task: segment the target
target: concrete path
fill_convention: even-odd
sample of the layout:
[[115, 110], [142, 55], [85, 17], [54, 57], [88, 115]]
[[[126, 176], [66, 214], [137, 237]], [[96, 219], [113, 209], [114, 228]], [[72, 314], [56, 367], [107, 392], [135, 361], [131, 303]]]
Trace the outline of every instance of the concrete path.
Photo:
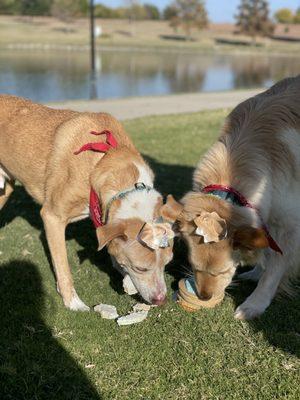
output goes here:
[[81, 100], [67, 101], [59, 103], [49, 103], [48, 106], [55, 108], [66, 108], [79, 111], [102, 112], [107, 112], [113, 115], [117, 118], [121, 120], [131, 119], [146, 116], [185, 113], [224, 108], [232, 108], [242, 101], [262, 91], [262, 89], [252, 89], [250, 90], [240, 90], [223, 92], [182, 94], [165, 96], [145, 97], [137, 97], [107, 100]]

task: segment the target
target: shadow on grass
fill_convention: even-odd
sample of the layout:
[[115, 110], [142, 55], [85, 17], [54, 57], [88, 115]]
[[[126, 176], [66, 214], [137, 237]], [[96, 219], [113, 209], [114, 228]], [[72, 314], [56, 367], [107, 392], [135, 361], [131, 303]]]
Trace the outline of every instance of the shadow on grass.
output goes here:
[[197, 41], [193, 38], [189, 38], [185, 36], [181, 35], [173, 34], [175, 35], [164, 35], [163, 34], [159, 35], [159, 37], [164, 40], [175, 41], [181, 41], [187, 42], [185, 41], [194, 42]]
[[[248, 322], [255, 332], [263, 332], [264, 336], [270, 344], [298, 357], [300, 357], [300, 295], [294, 298], [275, 297], [268, 309], [260, 317]], [[244, 281], [239, 284], [239, 286], [228, 290], [234, 301], [235, 307], [239, 306], [252, 293], [256, 286], [256, 283]]]
[[[292, 300], [283, 299], [275, 300], [261, 318], [248, 322], [255, 331], [262, 332], [270, 344], [292, 354], [300, 356], [300, 299]], [[88, 260], [110, 276], [110, 283], [113, 289], [122, 294], [122, 280], [118, 272], [113, 269], [107, 251], [96, 252], [97, 244], [95, 233], [92, 224], [88, 219], [68, 226], [67, 239], [75, 239], [84, 249], [79, 251], [80, 261]], [[145, 157], [155, 172], [156, 176], [156, 188], [165, 195], [171, 193], [178, 199], [191, 188], [193, 168], [184, 166], [162, 164], [149, 157]], [[21, 186], [17, 186], [15, 191], [5, 208], [5, 212], [0, 214], [0, 227], [10, 222], [17, 216], [22, 216], [33, 226], [43, 232], [41, 220], [39, 214], [39, 209]], [[174, 252], [174, 259], [167, 268], [168, 273], [172, 275], [176, 281], [184, 275], [189, 267], [185, 246], [181, 240], [177, 240]], [[239, 287], [229, 291], [237, 306], [242, 303], [254, 288], [252, 284], [242, 283]], [[42, 232], [41, 237], [45, 244], [45, 249], [48, 249]], [[171, 288], [177, 289], [177, 285], [175, 281]]]
[[[66, 234], [66, 240], [74, 239], [84, 248], [78, 252], [80, 263], [87, 259], [94, 265], [110, 276], [110, 283], [113, 289], [119, 293], [123, 293], [122, 285], [122, 281], [118, 272], [112, 267], [109, 255], [106, 250], [97, 253], [97, 241], [94, 228], [92, 222], [88, 219], [70, 225], [67, 227]], [[14, 191], [0, 215], [0, 229], [11, 222], [17, 217], [23, 217], [31, 226], [40, 231], [40, 238], [44, 248], [50, 267], [54, 273], [52, 266], [51, 257], [47, 243], [42, 220], [40, 216], [40, 206], [35, 203], [22, 186], [16, 186]]]
[[169, 164], [165, 164], [161, 163], [154, 159], [148, 156], [143, 155], [144, 158], [149, 164], [155, 173], [155, 188], [159, 191], [165, 196], [171, 193], [178, 201], [187, 191], [191, 190], [192, 184], [192, 176], [194, 168], [186, 166]]
[[0, 318], [1, 324], [0, 347], [0, 373], [1, 377], [0, 394], [0, 399], [35, 399], [76, 400], [101, 399], [101, 396], [91, 384], [85, 374], [76, 363], [57, 341], [42, 319], [44, 304], [44, 294], [42, 288], [41, 279], [37, 267], [32, 263], [15, 260], [0, 266], [0, 295], [1, 301]]

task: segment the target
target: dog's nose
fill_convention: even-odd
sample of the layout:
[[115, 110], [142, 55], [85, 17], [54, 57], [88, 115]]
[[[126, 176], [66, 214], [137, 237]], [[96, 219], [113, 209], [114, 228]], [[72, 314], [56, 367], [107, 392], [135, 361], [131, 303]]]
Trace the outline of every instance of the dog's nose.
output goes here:
[[152, 297], [151, 303], [155, 305], [161, 306], [162, 305], [166, 302], [166, 296], [164, 294], [160, 294], [158, 295], [153, 298]]
[[200, 294], [199, 292], [198, 298], [199, 296], [200, 300], [207, 301], [211, 299], [212, 297], [212, 295], [205, 292], [201, 292]]

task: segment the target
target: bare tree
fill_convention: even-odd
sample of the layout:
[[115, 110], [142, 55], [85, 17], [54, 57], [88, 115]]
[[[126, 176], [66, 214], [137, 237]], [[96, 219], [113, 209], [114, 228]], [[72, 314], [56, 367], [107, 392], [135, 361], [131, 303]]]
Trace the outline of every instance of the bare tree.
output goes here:
[[51, 14], [56, 17], [63, 20], [67, 21], [73, 18], [73, 17], [77, 17], [87, 15], [88, 7], [88, 1], [86, 0], [52, 0]]
[[131, 22], [133, 21], [140, 20], [146, 18], [146, 11], [144, 7], [140, 2], [139, 0], [125, 0], [125, 6], [126, 14], [128, 18]]
[[194, 27], [200, 30], [206, 27], [208, 23], [208, 19], [207, 14], [203, 0], [175, 0], [172, 4], [170, 8], [172, 11], [173, 15], [170, 19], [170, 25], [175, 29], [181, 26], [185, 32], [187, 39], [191, 39], [191, 32]]
[[131, 35], [134, 36], [135, 34], [135, 21], [143, 19], [147, 18], [146, 17], [146, 11], [144, 7], [141, 4], [139, 0], [125, 0], [125, 14], [127, 17], [131, 25]]
[[236, 24], [239, 29], [241, 33], [251, 36], [253, 43], [256, 43], [256, 36], [268, 36], [272, 34], [274, 30], [274, 25], [269, 17], [269, 12], [268, 1], [264, 0], [242, 0], [240, 5], [238, 9], [239, 11], [236, 17], [237, 22]]

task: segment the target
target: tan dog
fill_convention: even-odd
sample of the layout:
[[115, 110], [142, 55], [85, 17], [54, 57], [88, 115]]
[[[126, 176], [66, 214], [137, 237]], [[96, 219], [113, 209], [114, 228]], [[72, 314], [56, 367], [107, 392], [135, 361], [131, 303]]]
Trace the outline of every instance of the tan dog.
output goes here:
[[205, 301], [221, 294], [230, 283], [239, 264], [258, 265], [251, 273], [244, 273], [241, 277], [258, 280], [257, 288], [236, 311], [235, 316], [240, 319], [250, 319], [262, 314], [269, 305], [278, 290], [291, 294], [290, 281], [299, 274], [300, 238], [300, 76], [280, 82], [267, 91], [244, 102], [235, 108], [228, 117], [220, 137], [202, 159], [194, 173], [194, 189], [185, 196], [180, 204], [170, 197], [163, 211], [164, 215], [173, 221], [177, 220], [180, 230], [188, 245], [190, 261], [194, 271], [198, 296]]
[[[161, 305], [165, 298], [166, 288], [164, 277], [164, 267], [172, 258], [173, 233], [169, 224], [159, 220], [162, 197], [153, 187], [154, 174], [137, 151], [120, 124], [108, 114], [80, 113], [67, 110], [54, 110], [17, 97], [2, 95], [0, 99], [0, 184], [2, 193], [0, 197], [0, 208], [2, 208], [13, 190], [15, 180], [21, 182], [32, 197], [42, 206], [41, 213], [57, 279], [57, 286], [65, 305], [72, 310], [89, 310], [76, 294], [68, 262], [65, 241], [65, 228], [68, 223], [89, 217], [89, 200], [91, 187], [99, 200], [106, 225], [96, 228], [100, 249], [108, 244], [108, 250], [124, 275], [129, 274], [134, 286], [146, 301]], [[89, 141], [93, 147], [96, 142], [109, 147], [107, 152], [86, 151], [77, 155], [73, 154]], [[108, 135], [90, 135], [91, 131], [101, 132], [106, 130], [112, 132], [117, 143], [116, 149], [106, 144]]]

